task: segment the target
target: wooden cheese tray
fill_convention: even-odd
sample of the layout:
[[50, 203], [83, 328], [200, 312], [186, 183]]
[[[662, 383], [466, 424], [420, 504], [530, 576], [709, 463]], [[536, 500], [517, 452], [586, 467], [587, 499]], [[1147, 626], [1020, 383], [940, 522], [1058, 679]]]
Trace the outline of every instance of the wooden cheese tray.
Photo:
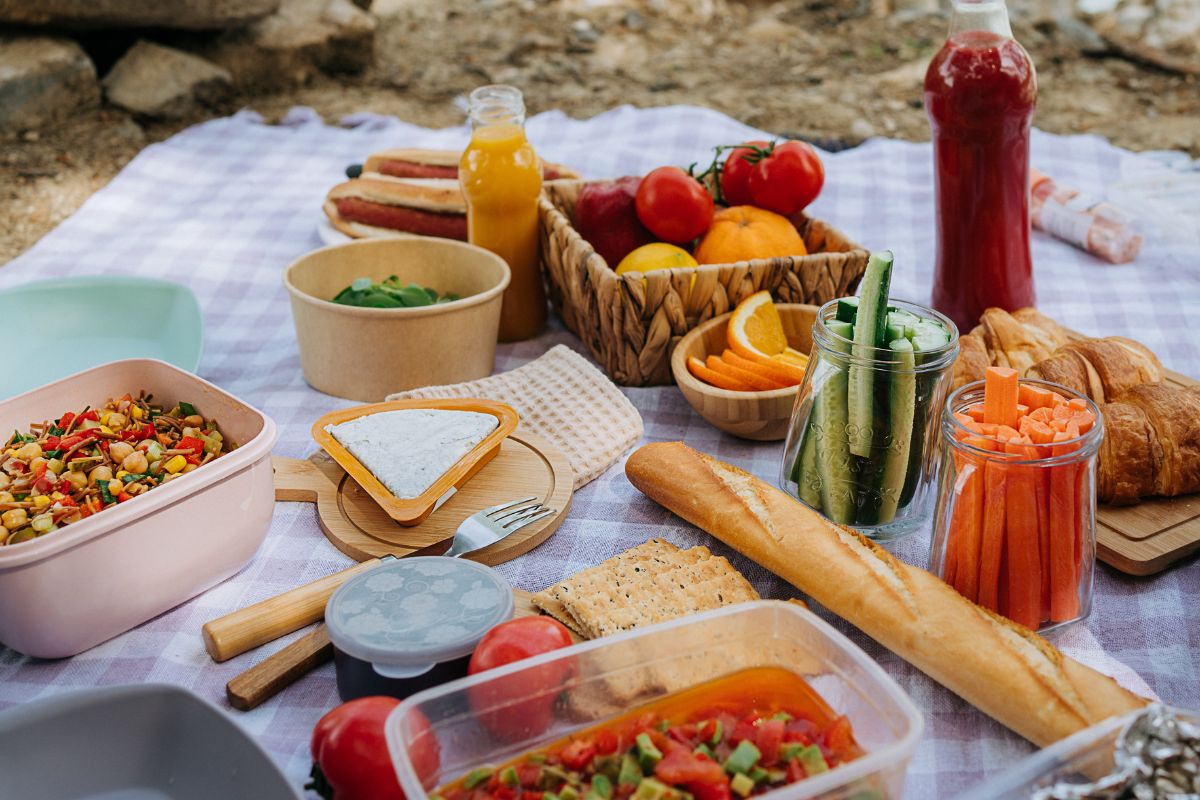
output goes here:
[[[1129, 575], [1144, 576], [1154, 574], [1200, 550], [1200, 494], [1166, 498], [1147, 498], [1133, 506], [1097, 506], [1097, 558], [1116, 569]], [[1200, 381], [1168, 370], [1165, 382], [1183, 386], [1198, 385]]]

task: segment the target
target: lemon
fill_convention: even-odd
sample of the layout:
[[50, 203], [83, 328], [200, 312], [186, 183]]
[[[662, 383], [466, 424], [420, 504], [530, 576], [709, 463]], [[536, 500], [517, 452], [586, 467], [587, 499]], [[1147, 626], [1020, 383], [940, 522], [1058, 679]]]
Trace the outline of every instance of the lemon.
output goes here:
[[657, 270], [680, 268], [693, 268], [698, 266], [697, 261], [684, 249], [668, 243], [652, 243], [636, 248], [623, 258], [616, 269], [616, 274], [621, 275], [631, 272], [647, 272]]

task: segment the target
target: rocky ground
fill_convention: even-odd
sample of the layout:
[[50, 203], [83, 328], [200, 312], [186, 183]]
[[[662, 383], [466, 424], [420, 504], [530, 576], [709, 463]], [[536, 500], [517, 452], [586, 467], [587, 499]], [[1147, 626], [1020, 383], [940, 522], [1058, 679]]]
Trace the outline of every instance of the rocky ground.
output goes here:
[[[310, 105], [331, 119], [359, 110], [393, 114], [426, 126], [452, 125], [463, 119], [454, 98], [487, 81], [521, 85], [531, 111], [556, 108], [584, 117], [624, 102], [642, 106], [682, 103], [705, 104], [768, 131], [808, 138], [830, 148], [849, 146], [872, 134], [919, 140], [929, 138], [919, 90], [925, 66], [945, 36], [946, 17], [913, 6], [878, 15], [877, 0], [790, 0], [772, 3], [740, 0], [376, 0], [375, 59], [359, 74], [309, 75], [301, 88], [279, 90], [266, 81], [245, 83], [170, 122], [154, 121], [104, 105], [52, 126], [4, 135], [0, 148], [0, 264], [21, 253], [102, 186], [143, 147], [197, 121], [249, 106], [274, 119], [296, 104]], [[1131, 149], [1181, 149], [1200, 157], [1200, 75], [1153, 66], [1117, 53], [1082, 25], [1064, 23], [1032, 0], [1010, 0], [1016, 36], [1031, 53], [1038, 68], [1040, 95], [1035, 125], [1058, 133], [1095, 132]]]

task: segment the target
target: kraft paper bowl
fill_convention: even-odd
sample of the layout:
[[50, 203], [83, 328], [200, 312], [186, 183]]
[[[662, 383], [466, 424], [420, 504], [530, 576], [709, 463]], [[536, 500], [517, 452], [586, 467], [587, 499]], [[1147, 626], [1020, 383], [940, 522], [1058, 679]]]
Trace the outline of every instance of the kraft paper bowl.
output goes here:
[[[503, 292], [510, 282], [510, 269], [500, 257], [479, 247], [448, 239], [417, 237], [360, 240], [316, 250], [297, 259], [284, 272], [284, 283], [290, 295], [304, 377], [312, 387], [328, 394], [361, 401], [379, 401], [394, 392], [425, 386], [456, 383], [486, 377], [492, 371]], [[403, 284], [411, 283], [462, 296], [461, 300], [427, 307], [386, 309], [350, 307], [329, 301], [360, 276], [379, 281], [395, 274]]]
[[[783, 440], [786, 436], [799, 386], [763, 391], [732, 391], [716, 387], [699, 380], [687, 368], [687, 358], [692, 355], [703, 361], [709, 355], [721, 355], [727, 347], [727, 326], [732, 314], [728, 313], [712, 319], [693, 329], [680, 340], [672, 354], [671, 367], [676, 382], [689, 404], [708, 422], [718, 429], [742, 438], [761, 441]], [[812, 346], [811, 331], [818, 310], [817, 306], [805, 304], [776, 304], [789, 344], [793, 349], [808, 354]]]

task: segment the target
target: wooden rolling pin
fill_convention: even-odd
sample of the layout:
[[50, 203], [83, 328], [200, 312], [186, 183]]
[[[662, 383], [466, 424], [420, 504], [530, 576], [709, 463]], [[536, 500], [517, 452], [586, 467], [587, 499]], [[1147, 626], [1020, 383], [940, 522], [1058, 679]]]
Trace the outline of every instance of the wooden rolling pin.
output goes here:
[[323, 619], [326, 605], [330, 596], [346, 580], [369, 570], [394, 557], [386, 556], [381, 559], [371, 559], [313, 582], [210, 621], [202, 627], [202, 635], [206, 650], [215, 661], [222, 662]]

